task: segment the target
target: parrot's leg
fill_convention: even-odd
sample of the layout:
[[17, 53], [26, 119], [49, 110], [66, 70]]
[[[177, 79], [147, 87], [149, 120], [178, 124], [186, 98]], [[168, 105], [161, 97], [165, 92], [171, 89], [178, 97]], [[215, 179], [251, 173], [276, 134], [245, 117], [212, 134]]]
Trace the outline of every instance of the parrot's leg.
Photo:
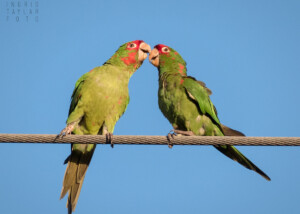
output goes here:
[[111, 133], [106, 133], [106, 143], [111, 145], [112, 149], [114, 147], [113, 140], [113, 134]]
[[57, 135], [56, 139], [58, 138], [62, 138], [67, 135], [71, 134], [71, 133], [73, 130], [75, 126], [76, 122], [73, 122], [69, 124]]
[[177, 134], [180, 134], [186, 136], [194, 136], [195, 134], [191, 131], [186, 131], [178, 130], [174, 129], [173, 132]]
[[195, 134], [191, 131], [186, 131], [174, 129], [170, 131], [167, 136], [168, 143], [168, 147], [171, 149], [173, 146], [172, 140], [173, 141], [175, 136], [180, 135], [188, 136], [192, 136]]
[[105, 124], [103, 125], [102, 134], [106, 136], [106, 144], [110, 144], [112, 148], [114, 147], [113, 140], [113, 125], [112, 128], [110, 128]]

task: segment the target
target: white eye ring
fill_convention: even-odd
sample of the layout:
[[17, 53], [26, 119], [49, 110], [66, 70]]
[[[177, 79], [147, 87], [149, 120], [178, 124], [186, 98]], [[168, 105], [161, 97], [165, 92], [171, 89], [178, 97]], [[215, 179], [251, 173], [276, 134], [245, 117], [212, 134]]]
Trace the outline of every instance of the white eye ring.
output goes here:
[[134, 43], [130, 43], [129, 45], [128, 43], [128, 48], [136, 48], [138, 46]]
[[163, 53], [167, 53], [170, 52], [169, 48], [167, 47], [163, 47], [162, 50]]

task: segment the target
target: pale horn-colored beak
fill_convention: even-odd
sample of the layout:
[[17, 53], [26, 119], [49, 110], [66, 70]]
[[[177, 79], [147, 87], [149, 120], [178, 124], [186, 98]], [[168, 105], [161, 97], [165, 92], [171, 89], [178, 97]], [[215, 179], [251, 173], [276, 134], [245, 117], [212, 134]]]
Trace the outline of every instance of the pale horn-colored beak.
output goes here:
[[149, 61], [156, 67], [160, 66], [159, 65], [159, 52], [155, 47], [150, 53], [149, 57]]
[[138, 53], [139, 54], [138, 56], [138, 60], [139, 62], [143, 62], [147, 57], [147, 53], [150, 53], [151, 49], [149, 45], [146, 43], [142, 42], [140, 45]]

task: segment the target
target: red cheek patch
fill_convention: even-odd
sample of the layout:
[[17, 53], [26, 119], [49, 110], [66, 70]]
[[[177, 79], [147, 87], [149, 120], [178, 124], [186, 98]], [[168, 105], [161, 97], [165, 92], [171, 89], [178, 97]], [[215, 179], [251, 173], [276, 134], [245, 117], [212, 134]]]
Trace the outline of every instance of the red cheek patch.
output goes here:
[[179, 67], [179, 70], [180, 74], [185, 75], [184, 72], [184, 65], [183, 65], [180, 63], [178, 63]]
[[136, 63], [136, 56], [137, 52], [130, 52], [127, 57], [124, 57], [120, 59], [127, 65], [134, 64]]

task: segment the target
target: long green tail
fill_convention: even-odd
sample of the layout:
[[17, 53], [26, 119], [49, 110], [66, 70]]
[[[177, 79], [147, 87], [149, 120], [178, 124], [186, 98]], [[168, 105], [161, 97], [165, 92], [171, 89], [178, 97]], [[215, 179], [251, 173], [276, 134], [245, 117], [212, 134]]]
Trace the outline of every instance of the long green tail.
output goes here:
[[[256, 172], [269, 181], [271, 180], [269, 176], [268, 176], [260, 169], [253, 163], [247, 158], [237, 149], [233, 146], [219, 145], [218, 146], [214, 146], [214, 147], [228, 157], [235, 161], [236, 161], [248, 169], [252, 170]], [[244, 134], [236, 130], [234, 130], [224, 125], [221, 125], [223, 132], [225, 136], [245, 136]]]
[[[66, 159], [64, 163], [68, 163], [65, 173], [63, 183], [63, 185], [60, 198], [61, 199], [65, 196], [67, 192], [69, 192], [68, 197], [67, 207], [68, 209], [68, 214], [70, 214], [75, 210], [77, 202], [81, 189], [86, 172], [93, 155], [96, 145], [95, 145], [92, 150], [83, 152], [78, 150], [72, 150], [71, 155]], [[88, 144], [82, 145], [83, 146], [88, 146]]]
[[247, 168], [256, 172], [262, 176], [266, 179], [270, 181], [271, 179], [261, 170], [254, 164], [248, 159], [238, 150], [233, 146], [220, 145], [216, 146], [213, 146], [225, 155], [230, 158], [239, 163]]

